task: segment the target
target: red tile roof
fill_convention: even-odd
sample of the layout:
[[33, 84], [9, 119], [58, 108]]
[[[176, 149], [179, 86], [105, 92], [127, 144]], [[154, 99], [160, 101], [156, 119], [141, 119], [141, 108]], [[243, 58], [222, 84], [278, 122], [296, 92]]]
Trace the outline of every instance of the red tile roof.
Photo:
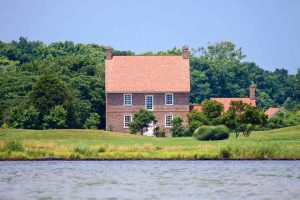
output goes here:
[[268, 117], [269, 118], [276, 114], [276, 113], [280, 111], [280, 109], [278, 108], [270, 108], [264, 112]]
[[149, 92], [153, 93], [164, 92], [190, 92], [189, 59], [185, 59], [181, 56], [115, 56], [110, 60], [105, 60], [105, 70], [106, 92], [111, 93], [127, 92], [134, 93], [143, 92], [141, 93]]
[[225, 113], [228, 109], [229, 111], [230, 103], [233, 101], [242, 101], [244, 103], [251, 104], [249, 105], [256, 106], [256, 100], [252, 100], [249, 98], [211, 98], [209, 99], [214, 100], [223, 104]]
[[200, 105], [190, 105], [190, 111], [193, 111], [194, 110], [198, 112], [202, 112], [203, 111], [203, 107]]

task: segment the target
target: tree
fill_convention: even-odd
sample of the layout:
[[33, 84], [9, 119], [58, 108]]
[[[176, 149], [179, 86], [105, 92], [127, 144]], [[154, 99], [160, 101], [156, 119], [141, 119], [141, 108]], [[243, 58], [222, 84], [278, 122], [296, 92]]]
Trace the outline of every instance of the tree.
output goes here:
[[274, 106], [275, 104], [269, 95], [265, 92], [257, 92], [258, 94], [256, 100], [257, 106], [263, 109], [263, 110]]
[[172, 121], [172, 126], [170, 130], [172, 135], [172, 137], [181, 137], [185, 136], [185, 128], [182, 123], [183, 121], [181, 117], [179, 116], [175, 116]]
[[13, 128], [21, 128], [22, 126], [23, 109], [19, 106], [14, 106], [16, 107], [12, 107], [9, 111], [9, 113], [7, 121], [8, 127]]
[[293, 99], [289, 97], [284, 101], [283, 106], [285, 109], [292, 110], [296, 108], [296, 106], [297, 102], [292, 100]]
[[0, 125], [1, 127], [4, 122], [4, 118], [3, 120], [4, 116], [3, 118], [4, 113], [3, 115], [3, 111], [0, 107]]
[[84, 125], [84, 128], [89, 129], [97, 129], [97, 126], [98, 128], [100, 122], [100, 118], [98, 114], [96, 113], [91, 113], [89, 117], [89, 119], [88, 117]]
[[234, 130], [235, 134], [236, 134], [236, 138], [238, 137], [240, 132], [242, 132], [244, 136], [249, 136], [251, 132], [253, 129], [253, 125], [265, 125], [267, 121], [267, 117], [264, 113], [260, 111], [255, 107], [242, 102], [243, 101], [232, 101], [229, 109], [222, 117], [223, 123], [233, 130]]
[[153, 122], [154, 124], [156, 121], [155, 117], [153, 113], [154, 112], [149, 111], [145, 109], [141, 109], [135, 113], [133, 117], [133, 121], [129, 123], [129, 127], [130, 131], [132, 134], [137, 134], [135, 133], [140, 132], [142, 135], [144, 130], [144, 129], [148, 128], [149, 124]]
[[202, 112], [198, 112], [194, 110], [188, 113], [188, 124], [189, 122], [188, 131], [188, 135], [193, 135], [194, 131], [199, 127], [203, 125], [209, 125], [209, 121], [205, 114]]
[[[10, 109], [16, 106], [27, 108], [31, 105], [35, 107], [40, 113], [39, 119], [40, 127], [43, 122], [44, 115], [49, 114], [49, 110], [58, 104], [63, 106], [67, 111], [67, 119], [66, 123], [69, 128], [83, 128], [84, 123], [91, 113], [97, 113], [100, 117], [101, 122], [99, 127], [104, 128], [105, 119], [105, 94], [104, 71], [105, 51], [104, 46], [93, 44], [77, 44], [71, 41], [61, 42], [57, 42], [49, 44], [45, 44], [39, 41], [29, 41], [27, 38], [21, 37], [16, 41], [6, 42], [0, 41], [0, 108], [4, 113], [4, 120], [8, 119], [6, 116]], [[253, 62], [246, 62], [242, 59], [246, 58], [241, 49], [230, 42], [225, 41], [214, 44], [210, 44], [206, 47], [200, 47], [193, 51], [189, 57], [190, 65], [191, 88], [190, 99], [190, 103], [200, 103], [204, 100], [214, 96], [223, 97], [243, 97], [248, 96], [248, 87], [253, 81], [257, 86], [257, 105], [261, 108], [267, 108], [271, 106], [282, 106], [284, 103], [290, 97], [292, 102], [300, 102], [300, 68], [295, 75], [289, 73], [284, 69], [277, 69], [273, 72], [262, 69]], [[69, 103], [54, 103], [55, 105], [46, 106], [46, 111], [36, 104], [29, 94], [36, 85], [38, 80], [43, 76], [49, 74], [57, 78], [67, 88], [73, 100]], [[146, 51], [145, 55], [181, 55], [181, 48], [173, 48], [168, 50], [155, 53]], [[120, 51], [113, 49], [113, 55], [134, 55], [134, 52], [128, 51]], [[212, 124], [218, 124], [218, 118], [212, 120]]]
[[296, 101], [297, 99], [299, 103], [300, 99], [300, 67], [297, 71], [297, 73], [295, 77], [294, 88], [295, 88], [294, 90], [294, 94]]
[[224, 109], [223, 104], [220, 103], [216, 101], [212, 100], [207, 100], [206, 98], [201, 104], [203, 108], [203, 112], [209, 120], [211, 120], [215, 118], [220, 117]]
[[34, 106], [29, 106], [29, 108], [25, 110], [24, 111], [21, 122], [21, 127], [27, 129], [35, 129], [39, 128], [39, 114], [38, 110], [33, 107]]
[[65, 108], [69, 108], [71, 104], [71, 100], [72, 100], [70, 92], [63, 82], [56, 76], [54, 75], [42, 75], [38, 80], [36, 84], [34, 85], [32, 90], [30, 94], [30, 100], [36, 109], [37, 108], [42, 116], [48, 114], [49, 110], [56, 106], [60, 105]]
[[156, 126], [154, 129], [154, 135], [157, 137], [165, 137], [165, 131], [163, 128], [161, 131], [159, 126]]
[[50, 111], [49, 114], [44, 117], [44, 128], [50, 128], [55, 129], [66, 128], [66, 122], [67, 112], [61, 105], [53, 107]]

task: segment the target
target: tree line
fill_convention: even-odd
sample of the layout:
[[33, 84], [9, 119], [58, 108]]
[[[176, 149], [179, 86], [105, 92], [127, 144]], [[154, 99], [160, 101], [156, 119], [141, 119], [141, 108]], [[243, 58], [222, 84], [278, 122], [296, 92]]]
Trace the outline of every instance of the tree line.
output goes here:
[[[6, 42], [0, 41], [0, 126], [4, 125], [15, 128], [89, 128], [94, 127], [103, 128], [105, 120], [105, 93], [104, 70], [105, 50], [104, 46], [93, 44], [77, 44], [70, 41], [47, 44], [39, 41], [30, 41], [22, 36], [18, 41]], [[300, 70], [295, 74], [289, 74], [287, 70], [282, 68], [271, 72], [258, 67], [254, 62], [244, 62], [245, 56], [240, 48], [236, 48], [232, 42], [222, 42], [191, 50], [190, 59], [191, 85], [190, 103], [199, 103], [211, 97], [243, 97], [248, 96], [248, 88], [254, 82], [257, 87], [257, 107], [262, 110], [274, 106], [281, 106], [291, 110], [299, 108], [300, 94]], [[164, 51], [156, 52], [146, 52], [142, 55], [181, 55], [181, 49], [175, 48]], [[136, 55], [131, 51], [125, 51], [113, 50], [113, 55]]]

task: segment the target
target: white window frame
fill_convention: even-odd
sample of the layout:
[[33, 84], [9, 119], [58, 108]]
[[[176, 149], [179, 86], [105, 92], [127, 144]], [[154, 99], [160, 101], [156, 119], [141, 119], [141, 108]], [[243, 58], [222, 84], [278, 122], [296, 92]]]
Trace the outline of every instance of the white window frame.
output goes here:
[[[146, 110], [153, 111], [154, 109], [154, 95], [145, 95], [145, 108]], [[152, 109], [148, 109], [147, 106], [147, 97], [152, 97]]]
[[126, 124], [126, 120], [125, 122], [126, 118], [126, 117], [130, 117], [130, 122], [128, 122], [128, 125], [131, 121], [132, 123], [132, 115], [126, 114], [125, 116], [124, 114], [123, 127], [125, 128], [129, 128], [129, 124], [127, 127]]
[[[123, 95], [123, 105], [126, 106], [132, 106], [132, 94], [130, 93], [126, 93], [124, 94]], [[125, 98], [128, 94], [130, 97], [130, 104], [126, 104]]]
[[[165, 105], [174, 105], [174, 94], [172, 93], [165, 93]], [[172, 103], [170, 104], [167, 103], [167, 96], [170, 95], [172, 96]]]
[[[165, 115], [165, 127], [167, 128], [171, 128], [172, 126], [173, 115], [169, 114], [167, 115]], [[171, 122], [170, 120], [171, 125], [169, 127], [167, 124], [167, 117], [168, 117], [171, 116]]]

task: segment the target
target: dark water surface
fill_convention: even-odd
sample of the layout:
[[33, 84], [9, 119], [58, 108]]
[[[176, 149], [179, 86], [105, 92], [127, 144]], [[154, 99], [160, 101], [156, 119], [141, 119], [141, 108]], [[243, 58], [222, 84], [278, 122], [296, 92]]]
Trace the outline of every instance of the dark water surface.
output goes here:
[[300, 199], [300, 161], [15, 161], [11, 162], [0, 162], [0, 200], [13, 199], [132, 199]]

